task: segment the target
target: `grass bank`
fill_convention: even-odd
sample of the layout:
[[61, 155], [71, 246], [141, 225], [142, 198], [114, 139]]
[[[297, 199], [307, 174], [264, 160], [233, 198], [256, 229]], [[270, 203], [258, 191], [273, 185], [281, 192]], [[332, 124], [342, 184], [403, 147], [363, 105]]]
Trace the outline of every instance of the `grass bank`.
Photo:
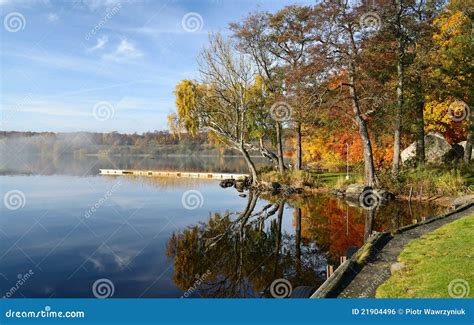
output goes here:
[[[379, 187], [387, 190], [395, 194], [401, 199], [407, 199], [411, 196], [412, 199], [425, 201], [440, 200], [447, 199], [445, 203], [441, 202], [438, 204], [450, 206], [454, 198], [465, 197], [468, 199], [472, 199], [469, 195], [474, 195], [474, 166], [463, 166], [460, 168], [450, 168], [446, 166], [426, 166], [422, 168], [404, 168], [397, 177], [393, 177], [391, 171], [387, 169], [378, 170]], [[284, 173], [280, 173], [269, 167], [265, 167], [259, 171], [260, 179], [263, 183], [278, 183], [289, 187], [304, 188], [309, 191], [330, 192], [340, 189], [344, 190], [351, 184], [365, 184], [362, 172], [356, 168], [351, 173], [347, 174], [343, 172], [322, 173], [315, 170], [308, 170], [300, 171], [288, 170]]]
[[383, 284], [376, 291], [376, 298], [429, 298], [474, 297], [474, 255], [473, 251], [474, 243], [474, 215], [470, 215], [443, 226], [435, 231], [410, 242], [403, 250], [398, 258], [399, 262], [404, 263], [405, 267], [395, 273]]
[[343, 183], [351, 184], [352, 183], [363, 182], [363, 178], [355, 173], [349, 173], [349, 179], [346, 178], [346, 172], [323, 173], [315, 171], [299, 171], [289, 170], [282, 174], [276, 171], [270, 171], [263, 169], [260, 173], [261, 180], [266, 183], [277, 182], [283, 185], [294, 187], [305, 187], [325, 189], [330, 190], [340, 188]]

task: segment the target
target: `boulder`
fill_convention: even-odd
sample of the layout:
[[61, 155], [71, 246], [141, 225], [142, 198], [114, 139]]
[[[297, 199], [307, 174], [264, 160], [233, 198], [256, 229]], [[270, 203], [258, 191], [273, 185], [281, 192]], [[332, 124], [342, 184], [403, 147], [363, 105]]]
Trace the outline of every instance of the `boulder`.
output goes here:
[[344, 194], [345, 194], [345, 199], [347, 204], [352, 207], [358, 207], [360, 206], [359, 199], [360, 198], [362, 193], [367, 193], [372, 190], [372, 188], [363, 184], [349, 184], [347, 188]]
[[[452, 148], [452, 147], [441, 134], [437, 133], [428, 133], [425, 137], [425, 154], [426, 162], [431, 163], [440, 163], [444, 162], [445, 156]], [[406, 163], [415, 158], [416, 154], [416, 141], [409, 146], [401, 152], [401, 158], [403, 163]]]
[[221, 181], [219, 185], [220, 185], [221, 188], [226, 188], [231, 187], [235, 185], [235, 180], [233, 179], [225, 179]]
[[238, 192], [242, 192], [247, 189], [248, 189], [248, 185], [246, 180], [244, 179], [237, 179], [235, 182], [234, 186]]
[[392, 193], [386, 190], [381, 189], [377, 189], [376, 192], [380, 198], [382, 202], [389, 202], [395, 200], [396, 197], [395, 194]]
[[[457, 144], [462, 147], [464, 151], [466, 148], [466, 141], [463, 141]], [[471, 160], [474, 160], [474, 147], [473, 147], [471, 156]]]
[[402, 150], [400, 155], [401, 157], [402, 163], [406, 163], [410, 161], [416, 157], [416, 142], [413, 142], [413, 143], [403, 150]]
[[371, 190], [371, 187], [367, 186], [363, 184], [350, 184], [347, 188], [345, 192], [345, 195], [349, 197], [357, 198], [365, 191]]
[[464, 155], [464, 149], [461, 145], [457, 144], [454, 144], [450, 150], [446, 154], [443, 158], [444, 162], [447, 163], [455, 162], [456, 163], [462, 159]]
[[349, 207], [356, 208], [360, 208], [360, 202], [359, 204], [358, 198], [352, 197], [347, 197], [345, 198], [345, 202]]
[[392, 201], [396, 198], [394, 194], [386, 190], [382, 189], [374, 189], [368, 186], [360, 184], [350, 184], [344, 194], [344, 196], [348, 205], [353, 207], [374, 208], [379, 205]]
[[426, 161], [430, 163], [430, 162], [437, 163], [443, 162], [443, 158], [451, 149], [451, 145], [447, 141], [441, 134], [437, 133], [430, 133], [425, 136], [425, 151]]

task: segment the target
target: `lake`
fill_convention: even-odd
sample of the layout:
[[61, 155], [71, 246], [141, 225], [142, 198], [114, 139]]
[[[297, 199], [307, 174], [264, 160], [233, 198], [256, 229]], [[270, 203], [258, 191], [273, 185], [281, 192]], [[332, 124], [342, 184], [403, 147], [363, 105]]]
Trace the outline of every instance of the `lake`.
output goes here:
[[318, 287], [326, 278], [326, 265], [339, 265], [341, 256], [348, 256], [364, 243], [371, 232], [398, 228], [436, 214], [441, 210], [429, 205], [396, 203], [380, 207], [373, 213], [330, 195], [320, 194], [289, 199], [274, 197], [260, 197], [254, 193], [239, 193], [233, 188], [221, 189], [217, 180], [97, 176], [98, 168], [122, 168], [230, 172], [245, 172], [245, 163], [237, 157], [175, 157], [157, 158], [89, 157], [75, 158], [70, 156], [57, 158], [13, 155], [2, 155], [0, 180], [3, 203], [0, 209], [0, 296], [8, 297], [270, 297], [273, 281], [284, 278], [293, 289], [299, 286]]

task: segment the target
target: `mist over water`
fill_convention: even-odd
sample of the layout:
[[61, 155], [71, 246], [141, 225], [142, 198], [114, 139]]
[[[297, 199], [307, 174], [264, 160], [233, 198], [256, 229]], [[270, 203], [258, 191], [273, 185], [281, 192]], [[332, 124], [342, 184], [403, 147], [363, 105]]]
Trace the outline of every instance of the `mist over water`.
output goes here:
[[[206, 172], [241, 173], [247, 173], [246, 163], [242, 158], [229, 155], [218, 155], [214, 152], [208, 151], [198, 151], [192, 146], [170, 150], [160, 149], [154, 154], [129, 154], [125, 145], [112, 146], [98, 145], [94, 135], [87, 133], [52, 135], [54, 134], [37, 135], [29, 137], [13, 137], [0, 139], [0, 175], [7, 175], [21, 174], [28, 175], [73, 175], [78, 176], [97, 175], [99, 169], [125, 169]], [[253, 158], [257, 166], [267, 165], [266, 161], [260, 157]]]

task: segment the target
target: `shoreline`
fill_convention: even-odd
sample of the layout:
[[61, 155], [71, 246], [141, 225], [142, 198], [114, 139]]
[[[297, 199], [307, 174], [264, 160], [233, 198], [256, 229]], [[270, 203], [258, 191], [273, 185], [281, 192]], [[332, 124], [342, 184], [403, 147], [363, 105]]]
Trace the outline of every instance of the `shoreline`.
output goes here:
[[412, 225], [406, 226], [390, 232], [377, 233], [369, 237], [368, 241], [349, 259], [338, 267], [330, 278], [323, 283], [310, 298], [366, 298], [375, 297], [375, 292], [378, 286], [387, 280], [391, 274], [390, 269], [393, 264], [397, 262], [397, 258], [400, 253], [408, 242], [434, 230], [450, 222], [458, 219], [473, 212], [474, 210], [474, 202], [471, 202], [456, 209], [419, 223]]
[[[410, 199], [409, 195], [400, 194], [396, 196], [394, 201], [405, 202], [412, 202], [431, 203], [443, 207], [452, 208], [456, 208], [470, 202], [474, 202], [474, 193], [472, 194], [466, 194], [459, 196], [438, 195], [432, 196], [423, 196]], [[303, 187], [301, 193], [295, 193], [290, 195], [300, 195], [302, 196], [314, 194], [322, 194], [333, 195], [341, 199], [345, 199], [345, 197], [339, 197], [334, 193], [339, 190], [335, 188], [319, 187]]]

